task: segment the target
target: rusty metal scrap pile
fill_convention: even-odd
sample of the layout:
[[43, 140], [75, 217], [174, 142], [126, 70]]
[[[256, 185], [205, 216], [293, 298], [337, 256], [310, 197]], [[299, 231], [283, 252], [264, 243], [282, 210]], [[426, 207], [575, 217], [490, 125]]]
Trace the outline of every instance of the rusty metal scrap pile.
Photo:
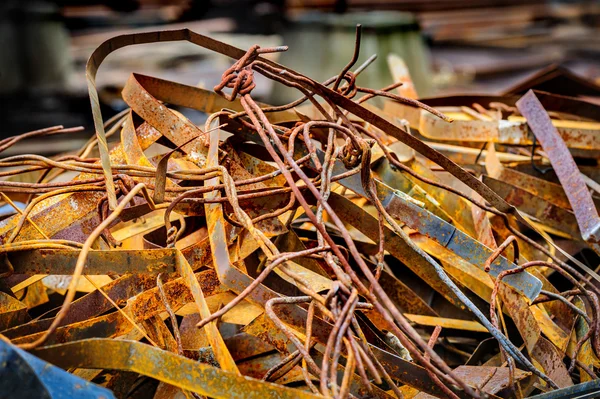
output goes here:
[[[554, 397], [597, 389], [600, 348], [599, 275], [576, 254], [598, 250], [597, 175], [594, 158], [600, 148], [597, 106], [579, 100], [531, 91], [519, 97], [455, 97], [416, 101], [407, 77], [381, 91], [357, 86], [356, 75], [369, 64], [355, 66], [361, 42], [358, 27], [355, 56], [338, 75], [321, 84], [262, 55], [286, 49], [252, 47], [247, 52], [186, 30], [120, 36], [103, 43], [90, 58], [87, 73], [97, 136], [76, 154], [50, 158], [31, 154], [1, 158], [0, 196], [17, 211], [0, 223], [2, 262], [0, 284], [0, 397], [119, 397], [302, 398], [333, 397], [381, 398]], [[234, 58], [235, 63], [223, 73], [222, 82], [211, 91], [133, 73], [122, 91], [128, 110], [104, 122], [94, 82], [100, 62], [112, 51], [132, 44], [184, 40]], [[252, 96], [255, 72], [298, 91], [298, 101], [278, 108], [255, 102]], [[1, 141], [2, 151], [27, 137], [69, 133], [72, 129], [54, 127]], [[175, 105], [207, 113], [206, 125], [198, 127], [174, 109]], [[578, 169], [571, 152], [588, 165]], [[121, 139], [109, 147], [106, 138], [115, 135]], [[71, 181], [64, 172], [77, 173]]]

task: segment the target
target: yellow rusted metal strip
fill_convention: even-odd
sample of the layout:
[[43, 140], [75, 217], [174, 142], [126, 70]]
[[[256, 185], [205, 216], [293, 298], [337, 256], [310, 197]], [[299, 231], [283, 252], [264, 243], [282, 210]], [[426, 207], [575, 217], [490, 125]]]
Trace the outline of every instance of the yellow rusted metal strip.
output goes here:
[[32, 352], [37, 356], [64, 369], [75, 367], [132, 371], [202, 395], [217, 399], [241, 398], [254, 399], [276, 398], [287, 399], [317, 399], [322, 396], [262, 381], [217, 368], [176, 354], [134, 341], [101, 339], [88, 339], [60, 345], [43, 347]]
[[[477, 120], [462, 112], [460, 108], [451, 108], [441, 107], [438, 109], [455, 120], [451, 123], [444, 121], [425, 111], [421, 111], [418, 127], [420, 133], [428, 139], [444, 141], [457, 141], [490, 142], [511, 145], [532, 145], [533, 142], [525, 118], [510, 118], [506, 120]], [[553, 120], [553, 124], [568, 147], [577, 149], [590, 150], [600, 149], [600, 124], [596, 123]]]
[[437, 317], [419, 315], [406, 313], [403, 315], [413, 322], [420, 325], [433, 327], [440, 326], [445, 329], [454, 329], [467, 331], [488, 333], [488, 330], [482, 325], [475, 321]]
[[[177, 264], [178, 270], [191, 291], [200, 315], [203, 318], [208, 318], [211, 314], [200, 285], [194, 275], [191, 267], [183, 255], [179, 251], [177, 254]], [[218, 329], [217, 330], [216, 322], [212, 322], [203, 327], [217, 360], [223, 369], [227, 371], [239, 374], [239, 371]]]

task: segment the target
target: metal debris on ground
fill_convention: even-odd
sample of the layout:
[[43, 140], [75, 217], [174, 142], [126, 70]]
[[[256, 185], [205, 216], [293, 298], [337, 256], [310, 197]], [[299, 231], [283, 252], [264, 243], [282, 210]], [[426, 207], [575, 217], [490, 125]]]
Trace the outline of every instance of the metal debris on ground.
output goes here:
[[[599, 107], [581, 100], [532, 91], [520, 97], [457, 96], [417, 101], [414, 89], [402, 90], [401, 84], [412, 85], [408, 76], [393, 75], [398, 82], [382, 89], [359, 87], [355, 78], [367, 65], [354, 65], [361, 47], [359, 26], [354, 56], [338, 75], [320, 83], [261, 55], [287, 50], [283, 47], [239, 49], [187, 30], [121, 35], [102, 44], [89, 59], [87, 74], [96, 134], [79, 152], [50, 158], [32, 154], [1, 158], [0, 194], [5, 205], [15, 210], [0, 223], [2, 262], [0, 284], [0, 397], [305, 398], [487, 398], [562, 397], [576, 393], [594, 394], [600, 365], [599, 242]], [[94, 78], [101, 63], [113, 50], [134, 44], [184, 40], [235, 59], [213, 91], [132, 73], [122, 93], [129, 109], [106, 121], [101, 114]], [[270, 106], [254, 101], [255, 73], [298, 91], [298, 101], [282, 106]], [[1, 151], [28, 137], [67, 134], [75, 130], [57, 126], [2, 140]], [[185, 107], [207, 113], [205, 126], [196, 126], [175, 109]], [[114, 146], [106, 139], [121, 135]]]

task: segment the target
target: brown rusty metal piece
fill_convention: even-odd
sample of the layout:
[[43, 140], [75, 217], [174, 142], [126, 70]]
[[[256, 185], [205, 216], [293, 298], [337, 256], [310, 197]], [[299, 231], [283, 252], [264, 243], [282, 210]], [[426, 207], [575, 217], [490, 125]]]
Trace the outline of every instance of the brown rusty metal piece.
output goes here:
[[556, 129], [552, 124], [549, 116], [533, 92], [529, 91], [516, 103], [517, 107], [525, 117], [532, 131], [546, 153], [552, 165], [557, 176], [565, 191], [577, 220], [583, 239], [591, 243], [593, 249], [600, 250], [600, 217], [586, 185], [564, 141], [560, 138]]

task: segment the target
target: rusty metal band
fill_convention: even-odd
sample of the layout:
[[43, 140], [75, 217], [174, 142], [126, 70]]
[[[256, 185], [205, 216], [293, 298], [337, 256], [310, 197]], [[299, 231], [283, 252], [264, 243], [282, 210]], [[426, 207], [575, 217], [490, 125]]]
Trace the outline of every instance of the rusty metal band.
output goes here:
[[294, 389], [242, 376], [166, 351], [134, 341], [101, 339], [89, 339], [58, 345], [41, 348], [34, 351], [35, 355], [65, 369], [74, 367], [121, 370], [136, 372], [196, 393], [214, 398], [221, 398], [225, 399], [242, 397], [250, 399], [279, 398], [316, 399], [322, 397], [298, 389]]
[[186, 118], [180, 118], [160, 102], [159, 100], [167, 101], [161, 97], [156, 97], [147, 92], [142, 83], [137, 81], [138, 75], [132, 74], [125, 85], [122, 91], [123, 99], [131, 108], [136, 113], [160, 132], [165, 137], [178, 146], [182, 146], [184, 152], [189, 153], [194, 146], [195, 143], [191, 141], [203, 132]]
[[548, 114], [533, 91], [529, 91], [516, 103], [517, 107], [526, 119], [528, 124], [545, 151], [565, 191], [576, 217], [583, 239], [591, 244], [597, 252], [600, 235], [600, 218], [594, 203], [586, 185], [567, 147], [561, 139]]
[[[161, 249], [143, 250], [128, 249], [124, 250], [117, 249], [109, 250], [93, 250], [88, 254], [86, 266], [86, 274], [93, 275], [139, 273], [154, 275], [161, 273], [171, 273], [176, 271], [177, 250], [166, 248]], [[13, 253], [9, 256], [17, 274], [39, 274], [72, 275], [79, 252], [75, 250], [47, 249], [40, 249]]]

